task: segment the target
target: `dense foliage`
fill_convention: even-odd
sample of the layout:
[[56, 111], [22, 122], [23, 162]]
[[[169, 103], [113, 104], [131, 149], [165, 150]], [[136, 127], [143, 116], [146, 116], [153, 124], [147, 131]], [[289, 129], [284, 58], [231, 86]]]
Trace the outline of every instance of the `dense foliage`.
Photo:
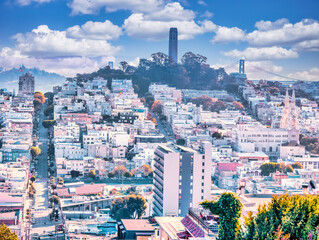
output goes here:
[[319, 138], [317, 137], [308, 137], [302, 134], [300, 136], [300, 144], [304, 146], [306, 150], [313, 154], [319, 154]]
[[2, 225], [0, 225], [0, 239], [3, 240], [18, 240], [18, 237], [16, 233], [12, 233], [12, 232], [6, 225], [2, 223]]
[[41, 155], [41, 149], [38, 147], [32, 146], [30, 149], [31, 154], [33, 158], [39, 155], [40, 153]]
[[213, 214], [218, 214], [220, 219], [219, 230], [219, 240], [227, 240], [231, 239], [233, 240], [237, 240], [241, 239], [241, 228], [239, 220], [241, 216], [242, 204], [239, 198], [233, 193], [229, 192], [227, 193], [223, 193], [217, 201], [212, 200], [211, 202], [207, 200], [201, 203], [201, 204], [205, 209], [209, 209]]
[[190, 52], [185, 53], [182, 57], [181, 64], [170, 64], [169, 56], [163, 53], [158, 52], [151, 55], [151, 59], [140, 59], [138, 67], [131, 66], [125, 61], [121, 62], [121, 70], [117, 69], [111, 69], [107, 66], [89, 74], [77, 74], [75, 79], [79, 85], [88, 80], [98, 77], [103, 77], [104, 79], [108, 79], [108, 86], [111, 87], [111, 78], [116, 78], [121, 79], [128, 78], [132, 79], [135, 90], [140, 96], [144, 96], [152, 82], [166, 84], [179, 88], [198, 89], [239, 89], [233, 78], [226, 74], [225, 70], [223, 68], [215, 69], [210, 67], [207, 63], [207, 58], [204, 56]]
[[245, 219], [245, 227], [247, 230], [245, 237], [246, 240], [274, 240], [279, 238], [277, 237], [279, 233], [287, 239], [318, 239], [319, 213], [319, 196], [311, 195], [288, 195], [276, 196], [274, 195], [271, 202], [260, 207], [259, 207], [256, 217], [250, 212]]
[[122, 219], [133, 219], [140, 218], [144, 213], [146, 209], [146, 201], [142, 196], [133, 194], [122, 198], [118, 198], [114, 201], [112, 202], [111, 217], [117, 221], [119, 221]]
[[[302, 168], [301, 164], [295, 163], [293, 165], [287, 164], [287, 165], [283, 163], [279, 163], [267, 162], [269, 163], [265, 163], [260, 166], [261, 174], [263, 176], [269, 176], [271, 173], [275, 173], [277, 171], [281, 173], [285, 173], [285, 174], [289, 172], [293, 172], [294, 169], [298, 169]], [[293, 167], [294, 165], [295, 167], [295, 168]]]

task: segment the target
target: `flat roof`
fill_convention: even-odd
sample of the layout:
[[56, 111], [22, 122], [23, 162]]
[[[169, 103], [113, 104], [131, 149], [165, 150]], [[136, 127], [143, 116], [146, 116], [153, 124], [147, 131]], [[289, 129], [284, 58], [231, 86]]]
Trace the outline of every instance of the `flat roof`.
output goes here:
[[170, 238], [171, 239], [179, 239], [177, 235], [177, 233], [185, 231], [185, 228], [181, 221], [184, 218], [182, 217], [155, 217], [156, 222], [160, 225], [161, 229], [163, 229]]
[[150, 223], [148, 220], [144, 219], [123, 219], [121, 220], [124, 226], [127, 231], [154, 231], [156, 226], [155, 225]]

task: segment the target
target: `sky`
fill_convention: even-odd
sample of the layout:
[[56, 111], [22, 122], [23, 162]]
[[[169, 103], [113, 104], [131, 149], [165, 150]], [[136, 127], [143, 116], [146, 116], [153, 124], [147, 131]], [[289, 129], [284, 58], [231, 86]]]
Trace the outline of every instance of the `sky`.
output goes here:
[[179, 35], [178, 52], [179, 59], [188, 51], [206, 56], [208, 64], [215, 68], [224, 67], [227, 72], [239, 71], [237, 61], [243, 57], [246, 61], [246, 72], [249, 79], [281, 79], [277, 75], [303, 80], [319, 81], [319, 0], [182, 0], [178, 1], [168, 0], [0, 0], [0, 67], [7, 69], [21, 66], [34, 67], [71, 77], [79, 73], [89, 73], [107, 65], [107, 61], [113, 61], [117, 67], [120, 61], [126, 61], [132, 65], [137, 65], [140, 58], [150, 58], [152, 53], [161, 52], [168, 53], [168, 33], [170, 27], [177, 27]]

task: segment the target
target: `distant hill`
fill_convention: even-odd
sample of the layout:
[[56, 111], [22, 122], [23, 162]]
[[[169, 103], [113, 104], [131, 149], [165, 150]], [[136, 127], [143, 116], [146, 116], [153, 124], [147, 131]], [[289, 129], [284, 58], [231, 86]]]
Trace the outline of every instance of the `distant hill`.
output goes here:
[[67, 78], [63, 76], [55, 73], [50, 73], [43, 70], [41, 70], [37, 68], [25, 68], [23, 65], [20, 72], [20, 68], [15, 68], [8, 70], [3, 70], [0, 66], [0, 88], [7, 88], [11, 92], [14, 88], [18, 93], [18, 84], [19, 76], [28, 72], [30, 72], [35, 78], [35, 90], [38, 90], [44, 92], [52, 91], [52, 87], [57, 85], [61, 85], [64, 81]]

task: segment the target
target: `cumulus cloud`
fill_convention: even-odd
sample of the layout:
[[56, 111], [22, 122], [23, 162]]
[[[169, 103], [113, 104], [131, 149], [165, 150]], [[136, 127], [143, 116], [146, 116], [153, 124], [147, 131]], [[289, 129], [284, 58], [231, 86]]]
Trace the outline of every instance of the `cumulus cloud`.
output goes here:
[[72, 77], [79, 73], [85, 73], [95, 71], [101, 67], [106, 65], [108, 61], [115, 61], [114, 56], [110, 56], [97, 58], [79, 57], [65, 57], [45, 58], [41, 58], [29, 57], [20, 53], [20, 51], [6, 47], [0, 50], [0, 66], [6, 69], [9, 69], [23, 65], [29, 68], [38, 67], [36, 68], [44, 69], [49, 72], [54, 72], [68, 77]]
[[20, 33], [15, 35], [14, 38], [17, 42], [16, 47], [22, 54], [27, 55], [34, 57], [72, 57], [76, 56], [95, 57], [103, 56], [112, 55], [120, 49], [120, 47], [115, 47], [111, 45], [107, 42], [103, 40], [80, 39], [68, 38], [66, 35], [66, 31], [58, 31], [49, 29], [47, 25], [42, 25], [35, 29], [30, 32], [23, 34]]
[[[256, 26], [263, 31], [257, 30], [252, 32], [247, 35], [247, 40], [251, 45], [258, 46], [275, 46], [273, 45], [282, 46], [291, 46], [300, 42], [312, 40], [319, 40], [319, 25], [318, 21], [313, 20], [309, 19], [305, 19], [301, 21], [294, 24], [288, 23], [287, 21], [281, 20], [281, 24], [275, 23], [264, 24], [267, 22], [260, 23]], [[275, 25], [280, 27], [274, 27]]]
[[293, 46], [293, 50], [296, 51], [302, 52], [307, 51], [319, 51], [319, 39], [317, 40], [313, 40], [305, 41], [298, 43]]
[[267, 31], [282, 28], [284, 25], [289, 23], [289, 20], [285, 18], [281, 18], [283, 19], [279, 19], [273, 22], [271, 21], [266, 21], [262, 20], [258, 22], [256, 22], [255, 27], [260, 31]]
[[279, 59], [283, 59], [296, 58], [298, 57], [298, 53], [290, 49], [289, 50], [281, 47], [273, 47], [257, 48], [249, 47], [244, 50], [240, 51], [236, 49], [227, 52], [223, 52], [224, 55], [230, 57], [239, 58], [243, 57], [248, 60], [260, 60]]
[[201, 0], [199, 0], [198, 3], [198, 4], [203, 6], [207, 6], [207, 3], [205, 1]]
[[99, 12], [99, 10], [104, 8], [108, 12], [120, 10], [128, 10], [134, 12], [153, 12], [159, 9], [159, 7], [164, 5], [162, 0], [133, 0], [135, 1], [129, 0], [72, 0], [68, 5], [72, 10], [72, 15], [83, 14], [95, 14]]
[[184, 9], [180, 4], [179, 2], [172, 2], [174, 3], [170, 3], [166, 4], [164, 8], [160, 10], [147, 15], [145, 15], [145, 19], [149, 20], [162, 21], [189, 21], [195, 18], [195, 13], [191, 10]]
[[16, 4], [21, 6], [25, 6], [29, 5], [33, 3], [39, 3], [37, 4], [47, 3], [52, 1], [54, 0], [16, 0], [15, 2]]
[[95, 22], [89, 21], [82, 25], [83, 26], [76, 25], [67, 29], [66, 32], [66, 36], [71, 38], [84, 39], [104, 40], [108, 40], [117, 39], [122, 33], [122, 29], [108, 20], [104, 21], [106, 22]]
[[319, 68], [315, 67], [307, 71], [297, 72], [289, 74], [288, 77], [289, 77], [302, 80], [315, 81], [319, 81]]
[[220, 26], [219, 26], [215, 32], [216, 34], [211, 41], [213, 43], [221, 43], [232, 42], [241, 41], [245, 40], [245, 31], [242, 30], [236, 27], [231, 28]]
[[124, 21], [123, 27], [128, 36], [135, 38], [143, 38], [149, 40], [159, 40], [166, 39], [169, 31], [169, 28], [174, 27], [178, 27], [179, 37], [180, 40], [193, 38], [196, 35], [214, 31], [216, 29], [216, 25], [212, 22], [207, 20], [197, 23], [193, 20], [178, 20], [166, 21], [148, 20], [149, 17], [141, 13], [133, 14]]
[[202, 18], [209, 19], [213, 17], [215, 15], [213, 13], [207, 10], [202, 14], [199, 16]]

